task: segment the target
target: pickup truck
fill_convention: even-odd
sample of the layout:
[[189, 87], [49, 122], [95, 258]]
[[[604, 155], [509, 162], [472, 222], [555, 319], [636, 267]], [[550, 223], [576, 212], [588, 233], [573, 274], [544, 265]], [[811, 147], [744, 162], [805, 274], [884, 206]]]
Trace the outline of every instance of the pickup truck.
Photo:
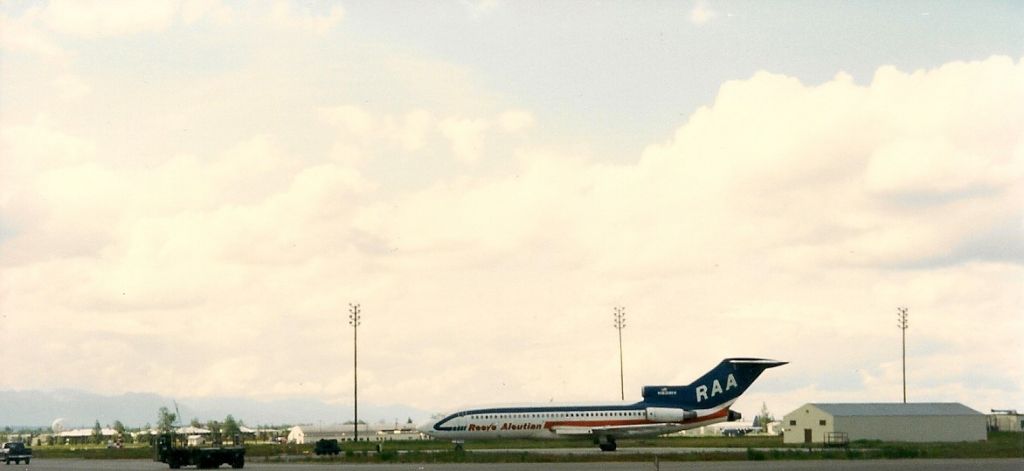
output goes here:
[[30, 462], [32, 449], [25, 446], [23, 442], [5, 442], [0, 449], [0, 459], [9, 465], [12, 461], [19, 465], [23, 460], [28, 465]]

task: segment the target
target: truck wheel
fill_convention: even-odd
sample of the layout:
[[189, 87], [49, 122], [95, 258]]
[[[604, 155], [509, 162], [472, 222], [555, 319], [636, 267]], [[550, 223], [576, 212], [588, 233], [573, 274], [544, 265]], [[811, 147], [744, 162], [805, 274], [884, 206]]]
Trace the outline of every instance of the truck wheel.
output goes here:
[[30, 462], [30, 459], [28, 458], [25, 459], [25, 463], [27, 466]]
[[240, 469], [244, 467], [244, 459], [237, 459], [231, 464], [232, 468], [236, 469]]

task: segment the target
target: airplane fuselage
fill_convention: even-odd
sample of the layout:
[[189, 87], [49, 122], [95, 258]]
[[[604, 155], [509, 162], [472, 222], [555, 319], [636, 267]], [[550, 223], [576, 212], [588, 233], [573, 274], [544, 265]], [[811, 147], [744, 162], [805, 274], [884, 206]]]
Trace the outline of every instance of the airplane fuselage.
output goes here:
[[677, 420], [657, 416], [658, 411], [664, 408], [647, 407], [642, 403], [618, 403], [515, 406], [468, 409], [449, 414], [425, 427], [423, 431], [439, 439], [462, 440], [488, 438], [572, 438], [581, 435], [570, 433], [575, 430], [589, 430], [603, 428], [616, 428], [632, 430], [629, 435], [638, 437], [660, 435], [722, 422], [739, 415], [730, 413], [729, 403], [712, 410], [697, 410], [685, 418], [681, 412]]

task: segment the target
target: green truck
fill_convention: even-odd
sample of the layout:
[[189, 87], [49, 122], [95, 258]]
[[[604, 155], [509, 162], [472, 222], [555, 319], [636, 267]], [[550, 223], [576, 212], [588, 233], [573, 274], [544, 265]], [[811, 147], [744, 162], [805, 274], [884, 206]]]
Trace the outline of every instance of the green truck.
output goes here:
[[12, 461], [19, 465], [23, 460], [27, 466], [30, 462], [32, 454], [32, 449], [25, 446], [23, 442], [5, 442], [0, 449], [0, 461], [4, 461], [8, 466]]
[[315, 443], [314, 452], [317, 455], [338, 455], [341, 451], [339, 443], [337, 439], [320, 439]]
[[177, 469], [183, 466], [195, 466], [201, 469], [208, 469], [217, 468], [224, 464], [229, 464], [232, 468], [239, 469], [244, 467], [245, 449], [237, 435], [233, 446], [216, 445], [207, 447], [183, 445], [173, 434], [163, 434], [156, 437], [154, 461], [162, 462], [168, 464], [171, 469]]

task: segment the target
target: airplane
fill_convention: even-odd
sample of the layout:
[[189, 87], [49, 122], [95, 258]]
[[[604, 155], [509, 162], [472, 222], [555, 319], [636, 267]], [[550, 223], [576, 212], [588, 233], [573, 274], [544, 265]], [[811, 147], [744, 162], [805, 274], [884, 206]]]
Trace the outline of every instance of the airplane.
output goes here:
[[420, 427], [420, 431], [436, 439], [450, 439], [459, 444], [466, 439], [500, 438], [538, 438], [542, 439], [591, 437], [602, 451], [615, 451], [617, 438], [657, 436], [720, 422], [741, 420], [741, 414], [729, 408], [765, 369], [784, 365], [788, 362], [756, 358], [727, 358], [691, 384], [684, 386], [643, 386], [641, 402], [614, 402], [594, 404], [553, 404], [499, 407], [483, 407], [458, 411], [429, 422]]

